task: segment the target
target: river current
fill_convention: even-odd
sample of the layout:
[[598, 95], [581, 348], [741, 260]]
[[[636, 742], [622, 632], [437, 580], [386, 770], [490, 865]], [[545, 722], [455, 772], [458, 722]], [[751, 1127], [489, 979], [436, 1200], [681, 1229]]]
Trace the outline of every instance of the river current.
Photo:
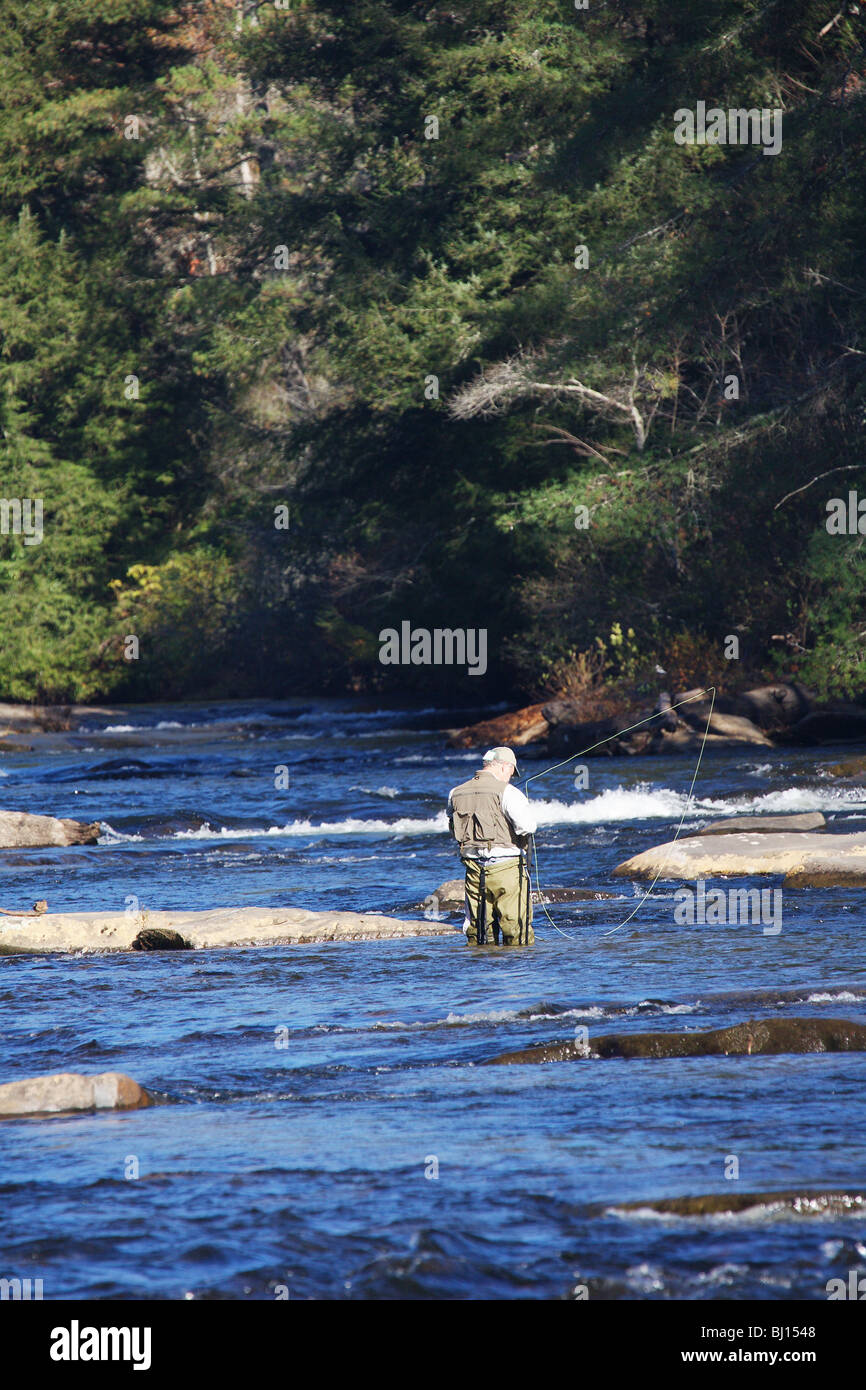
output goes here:
[[[651, 891], [611, 876], [618, 862], [674, 834], [729, 814], [823, 810], [830, 832], [866, 828], [866, 790], [826, 771], [843, 749], [707, 752], [688, 803], [694, 758], [588, 759], [589, 787], [577, 788], [569, 769], [534, 781], [540, 887], [583, 887], [613, 894], [536, 913], [536, 946], [526, 950], [469, 949], [458, 929], [444, 937], [240, 950], [42, 957], [0, 955], [1, 1082], [56, 1071], [126, 1071], [164, 1102], [146, 1111], [7, 1121], [0, 1125], [0, 1276], [42, 1278], [45, 1298], [413, 1298], [826, 1299], [826, 1281], [866, 1268], [866, 1218], [773, 1204], [772, 1193], [866, 1187], [866, 1053], [584, 1061], [525, 1066], [479, 1066], [496, 1054], [588, 1032], [705, 1029], [776, 1015], [866, 1020], [862, 891], [785, 889], [782, 931], [767, 935], [759, 925], [677, 925], [673, 883], [660, 880]], [[478, 756], [447, 749], [443, 730], [471, 713], [387, 708], [371, 699], [134, 706], [90, 719], [75, 733], [38, 736], [32, 749], [0, 754], [2, 806], [102, 823], [98, 846], [0, 852], [0, 907], [17, 908], [46, 897], [51, 911], [277, 906], [362, 910], [413, 918], [436, 885], [460, 872], [443, 811], [448, 788], [470, 775]], [[739, 1191], [769, 1195], [749, 1211], [685, 1219], [623, 1204]], [[528, 756], [520, 771], [541, 772], [546, 762]]]

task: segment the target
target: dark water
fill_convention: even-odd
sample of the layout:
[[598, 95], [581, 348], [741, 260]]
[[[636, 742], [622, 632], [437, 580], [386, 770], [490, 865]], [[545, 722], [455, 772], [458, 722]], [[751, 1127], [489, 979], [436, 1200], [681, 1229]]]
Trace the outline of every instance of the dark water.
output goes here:
[[[553, 923], [536, 917], [537, 945], [527, 952], [470, 951], [460, 935], [406, 941], [113, 957], [0, 958], [3, 1081], [56, 1070], [128, 1072], [167, 1102], [144, 1112], [5, 1122], [0, 1125], [0, 1276], [43, 1278], [45, 1297], [196, 1297], [298, 1298], [571, 1297], [584, 1285], [592, 1298], [826, 1298], [826, 1280], [866, 1267], [866, 1220], [772, 1210], [692, 1219], [622, 1211], [618, 1204], [690, 1194], [866, 1187], [866, 1055], [856, 1054], [585, 1062], [481, 1068], [483, 1059], [536, 1042], [618, 1030], [706, 1028], [772, 1015], [866, 1018], [862, 896], [854, 890], [785, 891], [782, 933], [766, 936], [759, 925], [675, 926], [673, 884], [660, 882], [629, 923], [609, 934], [638, 904], [633, 887], [610, 877], [618, 861], [670, 836], [682, 814], [694, 764], [687, 760], [591, 760], [588, 791], [563, 774], [531, 783], [543, 823], [538, 838], [541, 885], [599, 887], [619, 896], [552, 909]], [[0, 906], [19, 907], [46, 896], [52, 910], [269, 905], [362, 909], [416, 917], [420, 900], [458, 870], [441, 811], [448, 788], [472, 771], [474, 756], [445, 751], [441, 725], [462, 720], [431, 711], [384, 711], [361, 701], [133, 708], [73, 735], [45, 736], [34, 753], [3, 753], [2, 805], [105, 822], [100, 847], [0, 852]], [[820, 772], [838, 751], [707, 754], [685, 826], [731, 812], [825, 810], [831, 831], [866, 827], [866, 792]], [[275, 791], [275, 768], [289, 768], [289, 789]], [[725, 1179], [728, 1156], [737, 1157], [739, 1178]]]

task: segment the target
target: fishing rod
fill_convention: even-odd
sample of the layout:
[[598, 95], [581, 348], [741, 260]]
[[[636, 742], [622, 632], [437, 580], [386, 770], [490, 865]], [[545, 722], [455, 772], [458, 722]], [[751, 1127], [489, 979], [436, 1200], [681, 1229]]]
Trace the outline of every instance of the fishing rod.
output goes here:
[[[678, 839], [693, 797], [695, 783], [699, 772], [714, 709], [716, 687], [712, 686], [672, 704], [670, 710], [703, 698], [707, 694], [711, 694], [711, 703], [698, 757], [692, 778], [687, 799], [676, 832], [670, 846]], [[526, 779], [524, 785], [527, 798], [529, 783], [558, 770], [578, 758], [658, 718], [658, 711], [651, 715], [604, 738], [558, 763]], [[650, 895], [655, 884], [661, 875], [670, 855], [670, 848], [644, 895], [623, 922], [603, 933], [604, 937], [612, 935], [630, 922]], [[547, 910], [540, 887], [537, 850], [534, 835], [530, 839], [535, 869], [536, 892], [544, 915], [555, 930], [568, 939], [573, 939], [555, 923]]]

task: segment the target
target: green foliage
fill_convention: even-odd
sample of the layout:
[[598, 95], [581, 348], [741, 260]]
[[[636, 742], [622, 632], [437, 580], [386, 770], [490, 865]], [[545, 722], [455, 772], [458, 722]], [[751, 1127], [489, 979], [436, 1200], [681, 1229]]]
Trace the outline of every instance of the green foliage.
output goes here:
[[[45, 538], [38, 547], [0, 536], [0, 692], [23, 698], [374, 688], [383, 681], [375, 634], [400, 623], [488, 628], [491, 658], [485, 693], [533, 692], [542, 680], [583, 681], [578, 654], [601, 654], [607, 679], [631, 680], [673, 651], [684, 673], [736, 631], [749, 669], [769, 670], [780, 653], [823, 689], [862, 693], [863, 574], [856, 546], [825, 548], [818, 475], [862, 461], [866, 383], [865, 47], [858, 18], [815, 0], [696, 0], [688, 5], [612, 0], [576, 12], [570, 0], [474, 0], [449, 9], [397, 0], [177, 7], [165, 0], [58, 0], [49, 10], [0, 0], [0, 418], [3, 497], [45, 497]], [[778, 157], [735, 145], [677, 145], [674, 110], [709, 105], [784, 109], [784, 145]], [[388, 678], [462, 698], [485, 682], [390, 667]], [[117, 643], [130, 623], [143, 639], [140, 663], [124, 663]], [[291, 530], [275, 532], [273, 504], [291, 505]], [[575, 529], [575, 506], [586, 506], [591, 525]], [[575, 246], [586, 244], [589, 267], [575, 268]]]
[[863, 536], [836, 536], [819, 530], [810, 543], [806, 571], [813, 588], [803, 608], [802, 619], [811, 645], [797, 664], [803, 680], [825, 696], [839, 695], [850, 698], [861, 696], [866, 689], [866, 556]]

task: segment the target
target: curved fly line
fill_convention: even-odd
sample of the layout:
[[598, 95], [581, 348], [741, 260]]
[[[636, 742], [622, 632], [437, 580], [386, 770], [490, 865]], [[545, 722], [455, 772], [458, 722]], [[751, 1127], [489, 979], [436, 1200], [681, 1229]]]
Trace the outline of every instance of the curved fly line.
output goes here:
[[[616, 926], [604, 932], [604, 936], [612, 935], [630, 922], [650, 896], [653, 888], [661, 876], [670, 856], [670, 849], [678, 839], [693, 799], [695, 783], [699, 772], [713, 714], [716, 688], [711, 686], [670, 706], [670, 711], [701, 699], [710, 694], [711, 702], [697, 760], [692, 777], [686, 802], [674, 837], [669, 843], [668, 852], [643, 896], [625, 919]], [[659, 711], [592, 744], [554, 765], [526, 779], [524, 784], [528, 791], [529, 783], [552, 773], [609, 742], [659, 718]], [[562, 935], [571, 940], [569, 933], [562, 930], [553, 920], [544, 902], [540, 900], [539, 905], [550, 924]], [[536, 887], [536, 891], [542, 896], [539, 879], [537, 848], [533, 837], [532, 845]]]

